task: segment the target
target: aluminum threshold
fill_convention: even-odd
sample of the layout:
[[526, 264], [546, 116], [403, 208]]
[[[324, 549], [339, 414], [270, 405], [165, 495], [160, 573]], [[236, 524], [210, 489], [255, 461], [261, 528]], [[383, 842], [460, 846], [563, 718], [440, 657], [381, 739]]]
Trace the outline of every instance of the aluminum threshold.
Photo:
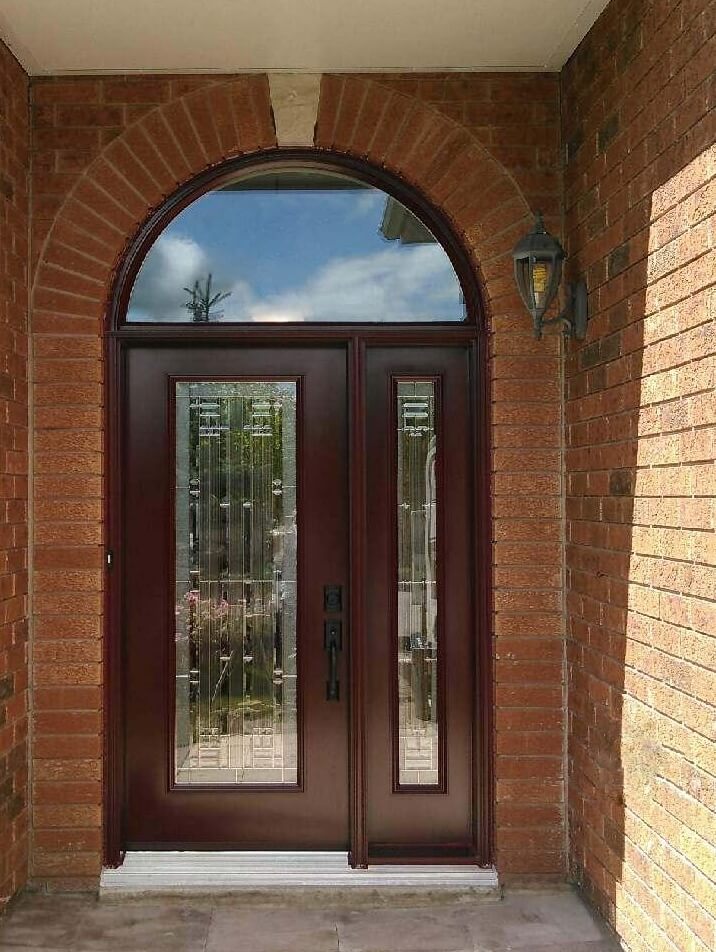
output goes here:
[[152, 893], [217, 893], [282, 890], [289, 888], [338, 888], [441, 889], [491, 892], [499, 889], [496, 868], [461, 865], [374, 865], [367, 869], [351, 869], [346, 852], [170, 851], [129, 851], [121, 868], [102, 870], [100, 885], [100, 896], [134, 895]]

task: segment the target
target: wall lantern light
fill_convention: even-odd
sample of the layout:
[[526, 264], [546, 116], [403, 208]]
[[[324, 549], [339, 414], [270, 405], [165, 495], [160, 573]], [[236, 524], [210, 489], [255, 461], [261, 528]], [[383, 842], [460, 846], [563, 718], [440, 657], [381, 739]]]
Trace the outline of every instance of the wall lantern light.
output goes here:
[[532, 317], [535, 337], [541, 339], [544, 326], [563, 324], [565, 336], [584, 339], [586, 335], [588, 315], [588, 299], [586, 283], [582, 280], [566, 286], [568, 299], [565, 307], [559, 315], [546, 321], [543, 317], [556, 295], [559, 287], [565, 253], [559, 241], [546, 231], [541, 213], [537, 212], [533, 230], [517, 243], [513, 251], [515, 278], [521, 298]]

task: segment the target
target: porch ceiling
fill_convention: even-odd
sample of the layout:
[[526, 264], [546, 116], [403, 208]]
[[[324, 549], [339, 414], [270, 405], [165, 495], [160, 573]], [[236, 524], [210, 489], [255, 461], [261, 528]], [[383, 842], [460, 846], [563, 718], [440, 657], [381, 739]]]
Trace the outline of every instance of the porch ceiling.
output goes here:
[[31, 75], [91, 72], [227, 72], [271, 69], [315, 71], [406, 70], [559, 70], [609, 0], [453, 0], [179, 0], [0, 0], [0, 34]]

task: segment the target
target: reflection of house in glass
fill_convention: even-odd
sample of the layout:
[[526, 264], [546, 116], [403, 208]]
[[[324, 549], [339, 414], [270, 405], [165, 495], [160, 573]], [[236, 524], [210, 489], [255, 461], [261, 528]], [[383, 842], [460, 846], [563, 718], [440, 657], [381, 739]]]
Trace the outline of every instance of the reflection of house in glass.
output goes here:
[[386, 196], [384, 211], [380, 227], [380, 231], [384, 238], [391, 240], [399, 240], [401, 244], [427, 244], [436, 243], [436, 239], [423, 223], [397, 200], [390, 196]]
[[178, 383], [176, 402], [176, 779], [178, 783], [295, 783], [297, 779], [296, 708], [296, 385], [290, 382]]

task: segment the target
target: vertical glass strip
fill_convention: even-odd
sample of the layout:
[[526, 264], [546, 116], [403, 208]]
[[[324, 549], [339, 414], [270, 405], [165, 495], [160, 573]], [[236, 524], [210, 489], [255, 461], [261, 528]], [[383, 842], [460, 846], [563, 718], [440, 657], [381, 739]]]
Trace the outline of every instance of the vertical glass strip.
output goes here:
[[175, 499], [176, 563], [176, 650], [175, 779], [177, 784], [297, 784], [298, 774], [297, 719], [297, 669], [296, 382], [240, 382], [182, 382], [176, 384], [176, 484]]
[[398, 781], [400, 785], [419, 786], [436, 786], [439, 781], [438, 655], [438, 603], [437, 570], [438, 536], [436, 462], [438, 447], [436, 420], [436, 386], [433, 380], [399, 380], [397, 384], [397, 514], [398, 746]]

